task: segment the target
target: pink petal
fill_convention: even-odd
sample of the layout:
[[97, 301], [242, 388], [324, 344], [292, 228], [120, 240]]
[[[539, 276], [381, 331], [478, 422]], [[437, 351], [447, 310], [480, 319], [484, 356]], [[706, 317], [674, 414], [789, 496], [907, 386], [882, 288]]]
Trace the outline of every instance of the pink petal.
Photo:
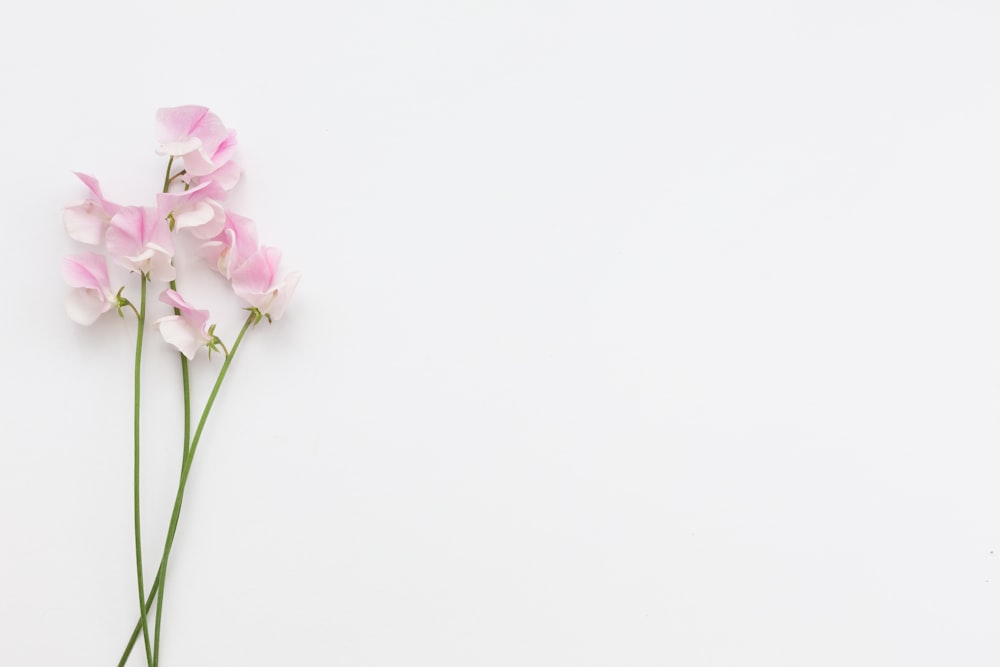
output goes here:
[[97, 179], [90, 175], [78, 172], [73, 172], [84, 184], [92, 193], [109, 219], [121, 208], [121, 206], [105, 199]]
[[189, 359], [193, 359], [199, 349], [210, 341], [199, 329], [182, 316], [173, 315], [160, 318], [154, 322], [154, 329], [158, 330], [166, 342], [177, 349]]
[[195, 132], [210, 111], [205, 107], [189, 105], [170, 108], [159, 109], [156, 114], [155, 137], [162, 144], [158, 152], [175, 156], [182, 156], [199, 148], [202, 144], [202, 137], [195, 136]]
[[211, 267], [228, 278], [231, 277], [232, 271], [242, 264], [247, 258], [257, 252], [258, 242], [255, 221], [227, 210], [225, 227], [222, 233], [214, 239], [200, 247], [200, 254], [209, 262]]
[[236, 162], [229, 160], [210, 173], [197, 176], [185, 174], [185, 181], [191, 183], [200, 183], [211, 181], [220, 185], [224, 190], [229, 191], [233, 189], [239, 182], [241, 175], [241, 168]]
[[64, 257], [62, 268], [63, 276], [65, 280], [71, 287], [78, 288], [95, 289], [104, 292], [110, 292], [110, 284], [105, 257], [96, 253], [81, 253], [81, 254]]
[[187, 302], [183, 298], [179, 293], [172, 289], [168, 289], [163, 291], [160, 296], [160, 301], [168, 305], [181, 311], [181, 316], [188, 321], [196, 328], [203, 332], [204, 336], [207, 338], [207, 324], [210, 316], [209, 311], [197, 309]]
[[235, 151], [236, 145], [236, 132], [229, 129], [226, 134], [218, 145], [213, 150], [210, 144], [205, 143], [197, 150], [185, 155], [185, 169], [194, 176], [202, 176], [212, 173], [224, 165], [228, 163]]
[[201, 184], [185, 192], [171, 193], [157, 194], [158, 214], [162, 219], [173, 213], [175, 229], [190, 229], [195, 236], [202, 239], [207, 239], [220, 234], [225, 224], [225, 212], [220, 202], [226, 198], [227, 192], [215, 182], [210, 181]]
[[65, 304], [68, 316], [75, 322], [85, 325], [91, 324], [103, 313], [111, 309], [114, 297], [110, 288], [105, 257], [94, 253], [83, 253], [64, 258], [62, 269], [64, 279], [73, 288], [67, 296]]
[[108, 251], [114, 261], [127, 269], [147, 273], [156, 280], [173, 280], [174, 271], [170, 261], [174, 250], [172, 236], [166, 221], [158, 216], [154, 208], [124, 207], [111, 219], [106, 238]]
[[246, 300], [256, 307], [260, 307], [262, 303], [268, 301], [269, 297], [262, 299], [271, 289], [275, 281], [281, 254], [279, 249], [271, 247], [263, 247], [248, 258], [232, 272], [232, 286], [237, 295]]
[[273, 299], [264, 314], [270, 315], [272, 321], [276, 321], [281, 318], [301, 278], [300, 272], [291, 272], [285, 278], [273, 291]]

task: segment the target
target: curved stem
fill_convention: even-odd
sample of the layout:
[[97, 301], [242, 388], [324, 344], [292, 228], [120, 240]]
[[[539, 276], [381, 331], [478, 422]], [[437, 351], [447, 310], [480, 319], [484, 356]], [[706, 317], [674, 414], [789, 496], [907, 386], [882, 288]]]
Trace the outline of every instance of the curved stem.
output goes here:
[[[190, 470], [204, 427], [225, 376], [246, 332], [255, 321], [256, 315], [251, 313], [241, 330], [223, 364], [200, 418], [182, 468], [180, 481], [177, 492], [157, 577], [160, 584], [160, 593], [157, 599], [156, 622], [156, 643], [158, 647], [161, 624], [161, 618], [164, 595], [164, 585], [169, 557], [176, 531], [183, 501], [184, 493]], [[152, 666], [158, 665], [158, 654]]]
[[170, 172], [174, 158], [174, 156], [170, 156], [166, 170], [166, 174], [163, 187], [163, 192], [165, 193], [168, 191], [170, 183], [172, 179]]
[[145, 604], [145, 590], [143, 580], [143, 571], [141, 547], [140, 504], [140, 397], [141, 361], [146, 305], [146, 275], [140, 273], [141, 287], [137, 331], [134, 377], [134, 495], [134, 527], [138, 594], [141, 622], [148, 664], [152, 665], [153, 660], [150, 644]]

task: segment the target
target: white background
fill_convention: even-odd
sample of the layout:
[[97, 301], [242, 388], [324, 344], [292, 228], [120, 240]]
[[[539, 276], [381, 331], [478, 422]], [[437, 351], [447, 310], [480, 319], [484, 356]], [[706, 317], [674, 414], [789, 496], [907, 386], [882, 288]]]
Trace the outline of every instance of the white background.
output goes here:
[[[305, 277], [284, 321], [249, 335], [213, 413], [193, 471], [168, 581], [162, 647], [163, 667], [244, 665], [433, 666], [996, 665], [1000, 659], [1000, 198], [1000, 7], [991, 2], [333, 2], [98, 2], [20, 3], [0, 23], [3, 348], [0, 454], [0, 665], [113, 665], [137, 612], [131, 525], [131, 382], [134, 323], [109, 316], [87, 330], [64, 317], [59, 262], [77, 248], [63, 234], [60, 209], [85, 194], [70, 170], [94, 173], [115, 202], [150, 204], [165, 163], [153, 153], [152, 120], [158, 106], [207, 104], [238, 132], [245, 178], [233, 202]], [[145, 365], [143, 504], [147, 573], [156, 567], [180, 461], [180, 387], [175, 357], [151, 334]], [[181, 276], [233, 338], [241, 313], [192, 263]], [[200, 406], [219, 361], [198, 358], [194, 402]]]

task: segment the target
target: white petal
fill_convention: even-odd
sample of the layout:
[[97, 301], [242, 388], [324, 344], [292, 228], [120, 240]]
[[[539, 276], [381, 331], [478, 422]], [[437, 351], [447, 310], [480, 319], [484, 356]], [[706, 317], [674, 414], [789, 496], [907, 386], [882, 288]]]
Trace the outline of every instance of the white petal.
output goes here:
[[158, 330], [166, 342], [176, 348], [189, 359], [193, 359], [198, 350], [207, 343], [199, 331], [181, 316], [171, 315], [159, 319], [154, 322], [154, 328]]
[[152, 252], [151, 256], [146, 264], [146, 270], [152, 279], [163, 282], [168, 282], [175, 279], [176, 275], [175, 269], [172, 263], [170, 254], [164, 249], [149, 243], [148, 247]]
[[181, 212], [174, 212], [175, 229], [183, 229], [195, 227], [199, 227], [209, 222], [215, 217], [216, 213], [215, 209], [206, 201], [202, 201], [196, 203], [190, 208]]
[[161, 145], [156, 151], [159, 155], [183, 156], [193, 152], [200, 148], [202, 143], [200, 138], [195, 137], [191, 137], [186, 139], [171, 142]]
[[105, 301], [98, 289], [77, 288], [70, 291], [65, 302], [66, 311], [71, 320], [82, 325], [91, 325], [103, 313], [111, 309], [111, 303]]
[[87, 200], [65, 208], [63, 215], [64, 224], [68, 235], [74, 240], [91, 245], [97, 245], [101, 243], [105, 227], [109, 219], [102, 209], [98, 202], [91, 200]]
[[267, 312], [271, 317], [272, 321], [276, 321], [281, 318], [300, 280], [301, 276], [300, 272], [290, 272], [274, 291], [274, 297]]

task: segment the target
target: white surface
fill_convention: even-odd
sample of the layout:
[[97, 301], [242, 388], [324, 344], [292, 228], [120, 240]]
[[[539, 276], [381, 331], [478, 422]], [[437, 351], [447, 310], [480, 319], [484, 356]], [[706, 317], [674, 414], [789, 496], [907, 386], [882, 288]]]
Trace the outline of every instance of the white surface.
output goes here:
[[[246, 176], [235, 204], [305, 277], [286, 319], [249, 337], [213, 415], [193, 473], [168, 581], [162, 655], [163, 667], [238, 665], [449, 666], [996, 665], [1000, 659], [1000, 261], [999, 9], [995, 3], [490, 2], [264, 3], [122, 2], [20, 4], [0, 25], [5, 239], [0, 250], [5, 299], [0, 506], [0, 665], [112, 665], [136, 616], [131, 526], [131, 327], [112, 318], [87, 331], [64, 318], [58, 261], [75, 247], [62, 233], [59, 209], [83, 194], [70, 169], [97, 174], [112, 199], [141, 204], [157, 190], [164, 163], [153, 154], [152, 117], [157, 106], [208, 104], [238, 131]], [[179, 465], [179, 383], [173, 357], [149, 337], [143, 498], [147, 569], [154, 569]], [[204, 400], [211, 370], [201, 358], [195, 395]]]

